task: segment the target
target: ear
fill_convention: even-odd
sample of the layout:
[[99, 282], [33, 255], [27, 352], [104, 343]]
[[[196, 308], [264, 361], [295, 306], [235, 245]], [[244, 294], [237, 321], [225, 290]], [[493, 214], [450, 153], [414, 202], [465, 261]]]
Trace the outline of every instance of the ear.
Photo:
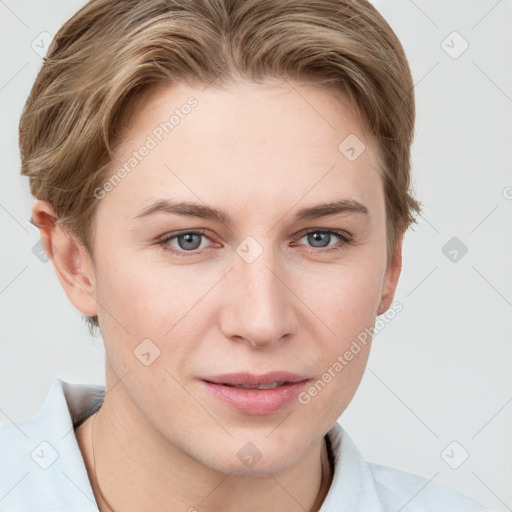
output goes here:
[[392, 260], [388, 262], [387, 267], [383, 281], [382, 295], [381, 304], [377, 312], [378, 315], [382, 314], [390, 307], [393, 300], [400, 275], [402, 266], [402, 247], [405, 228], [400, 227], [398, 232], [394, 256]]
[[53, 209], [47, 202], [36, 199], [33, 205], [31, 222], [38, 227], [41, 235], [41, 241], [47, 256], [52, 262], [59, 280], [70, 302], [82, 313], [88, 316], [95, 316], [98, 312], [97, 302], [95, 298], [95, 286], [93, 261], [85, 247], [60, 224], [56, 223], [58, 218]]

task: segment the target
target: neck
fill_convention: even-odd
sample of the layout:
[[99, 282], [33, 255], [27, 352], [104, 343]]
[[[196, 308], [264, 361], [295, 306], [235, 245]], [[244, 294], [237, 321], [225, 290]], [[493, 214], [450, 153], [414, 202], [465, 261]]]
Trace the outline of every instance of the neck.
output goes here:
[[332, 469], [324, 438], [314, 445], [300, 461], [285, 471], [267, 476], [254, 476], [225, 474], [205, 465], [156, 433], [132, 405], [120, 403], [122, 393], [106, 394], [103, 406], [76, 429], [77, 440], [81, 449], [98, 506], [101, 512], [115, 512], [131, 510], [156, 510], [163, 509], [195, 511], [197, 506], [203, 512], [222, 510], [228, 512], [242, 510], [246, 511], [277, 510], [284, 512], [317, 512], [328, 493], [332, 478]]

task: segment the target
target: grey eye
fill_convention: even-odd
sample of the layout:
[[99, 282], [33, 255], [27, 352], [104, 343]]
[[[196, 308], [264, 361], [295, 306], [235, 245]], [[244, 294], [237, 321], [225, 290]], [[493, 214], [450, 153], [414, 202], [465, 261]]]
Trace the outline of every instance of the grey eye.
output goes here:
[[[306, 234], [301, 238], [307, 238], [307, 243], [314, 247], [320, 248], [327, 247], [330, 245], [334, 245], [337, 241], [336, 238], [341, 239], [341, 236], [336, 233], [327, 231], [312, 231]], [[334, 240], [334, 244], [329, 243]]]
[[195, 250], [199, 248], [201, 244], [201, 240], [204, 236], [202, 234], [190, 233], [185, 233], [187, 234], [178, 235], [175, 237], [178, 241], [179, 247], [184, 250]]

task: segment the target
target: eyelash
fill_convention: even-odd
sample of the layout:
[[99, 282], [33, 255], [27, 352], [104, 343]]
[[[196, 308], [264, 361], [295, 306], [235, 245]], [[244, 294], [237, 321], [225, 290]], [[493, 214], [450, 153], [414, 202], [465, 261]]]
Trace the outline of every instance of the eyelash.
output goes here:
[[[314, 254], [317, 253], [328, 253], [344, 249], [346, 245], [351, 244], [353, 240], [352, 236], [343, 231], [335, 230], [310, 229], [299, 234], [298, 239], [300, 239], [309, 234], [314, 233], [326, 233], [336, 235], [341, 239], [342, 245], [340, 246], [333, 246], [326, 249], [321, 248], [316, 250], [307, 251]], [[184, 231], [172, 234], [159, 241], [158, 244], [161, 245], [163, 250], [181, 257], [188, 257], [200, 254], [202, 251], [197, 252], [197, 250], [193, 251], [175, 250], [167, 243], [174, 239], [187, 234], [193, 234], [202, 235], [209, 239], [210, 238], [206, 235], [206, 231], [198, 229], [199, 230]]]

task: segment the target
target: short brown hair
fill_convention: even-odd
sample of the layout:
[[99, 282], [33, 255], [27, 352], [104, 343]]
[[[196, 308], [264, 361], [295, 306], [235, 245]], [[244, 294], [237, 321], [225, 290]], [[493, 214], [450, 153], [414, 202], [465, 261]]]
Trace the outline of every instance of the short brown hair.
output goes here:
[[[415, 116], [414, 85], [403, 47], [387, 22], [369, 2], [362, 0], [91, 0], [63, 25], [57, 34], [29, 95], [20, 121], [19, 134], [22, 165], [21, 174], [29, 177], [31, 193], [54, 207], [59, 223], [70, 229], [93, 257], [93, 220], [98, 201], [93, 192], [105, 179], [108, 164], [112, 161], [123, 115], [132, 100], [153, 85], [183, 81], [199, 84], [228, 84], [240, 77], [255, 81], [267, 78], [311, 79], [315, 84], [339, 90], [351, 100], [367, 131], [377, 140], [383, 163], [383, 181], [386, 203], [387, 261], [393, 257], [399, 229], [405, 229], [415, 221], [413, 212], [420, 213], [420, 204], [410, 193], [410, 149], [413, 139]], [[88, 316], [89, 327], [98, 326], [98, 319]]]

